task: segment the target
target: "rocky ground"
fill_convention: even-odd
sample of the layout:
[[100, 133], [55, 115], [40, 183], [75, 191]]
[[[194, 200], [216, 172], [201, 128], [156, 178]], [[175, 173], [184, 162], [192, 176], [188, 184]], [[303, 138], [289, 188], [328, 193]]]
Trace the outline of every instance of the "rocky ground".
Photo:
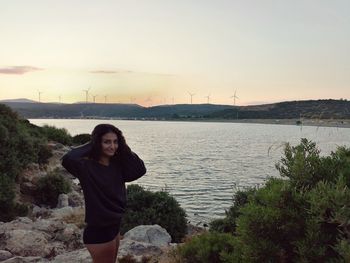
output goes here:
[[[54, 154], [46, 167], [40, 167], [33, 164], [24, 171], [17, 186], [16, 201], [24, 203], [30, 204], [30, 214], [26, 217], [21, 217], [6, 223], [0, 221], [0, 262], [8, 263], [27, 262], [68, 262], [72, 263], [85, 262], [92, 262], [89, 254], [82, 242], [82, 233], [84, 225], [84, 201], [80, 186], [73, 182], [74, 178], [65, 171], [60, 162], [60, 158], [69, 148], [60, 144], [52, 143], [50, 146]], [[118, 259], [125, 262], [151, 262], [168, 263], [173, 262], [171, 251], [179, 244], [172, 244], [170, 236], [166, 230], [157, 225], [149, 225], [147, 226], [139, 226], [129, 231], [123, 236], [121, 241], [118, 255]], [[72, 180], [73, 191], [67, 195], [63, 194], [59, 197], [57, 208], [52, 209], [43, 206], [35, 205], [33, 196], [36, 189], [36, 182], [39, 178], [54, 170], [63, 174]], [[193, 226], [189, 226], [189, 236], [202, 232], [202, 229]]]

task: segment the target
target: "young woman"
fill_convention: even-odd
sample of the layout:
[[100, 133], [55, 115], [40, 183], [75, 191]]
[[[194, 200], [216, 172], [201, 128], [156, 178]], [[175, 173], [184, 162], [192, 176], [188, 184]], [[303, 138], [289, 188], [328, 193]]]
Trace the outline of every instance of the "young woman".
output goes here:
[[91, 255], [94, 263], [113, 263], [116, 261], [120, 237], [119, 235], [121, 220], [126, 208], [126, 193], [125, 182], [135, 181], [146, 173], [146, 169], [143, 161], [129, 148], [121, 131], [112, 125], [106, 124], [100, 124], [95, 127], [92, 133], [92, 140], [88, 143], [73, 149], [62, 157], [62, 164], [65, 169], [79, 179], [84, 194], [85, 204], [85, 221], [87, 224], [83, 234], [83, 239], [84, 243]]

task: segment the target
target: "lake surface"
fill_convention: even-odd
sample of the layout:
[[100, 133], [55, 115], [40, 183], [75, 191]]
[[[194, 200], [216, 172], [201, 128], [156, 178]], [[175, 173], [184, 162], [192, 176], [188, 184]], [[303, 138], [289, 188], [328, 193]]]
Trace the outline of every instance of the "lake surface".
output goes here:
[[301, 138], [307, 138], [316, 142], [322, 154], [328, 154], [342, 144], [350, 147], [350, 129], [344, 128], [294, 126], [290, 125], [252, 124], [205, 122], [176, 122], [154, 121], [100, 120], [36, 119], [30, 119], [31, 123], [41, 126], [45, 124], [67, 129], [73, 135], [84, 133], [90, 133], [97, 124], [109, 122], [122, 130], [130, 147], [144, 160], [147, 168], [147, 175], [135, 182], [150, 190], [155, 191], [164, 189], [177, 199], [181, 206], [186, 210], [189, 220], [195, 224], [206, 223], [213, 219], [224, 216], [225, 210], [230, 207], [233, 195], [237, 188], [262, 184], [267, 176], [279, 176], [275, 166], [282, 156], [284, 142], [289, 142], [293, 145], [299, 144]]

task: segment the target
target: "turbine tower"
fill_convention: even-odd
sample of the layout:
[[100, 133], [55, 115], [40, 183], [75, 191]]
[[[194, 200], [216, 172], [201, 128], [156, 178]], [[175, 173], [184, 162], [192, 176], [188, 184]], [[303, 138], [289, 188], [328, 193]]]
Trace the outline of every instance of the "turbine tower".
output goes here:
[[90, 87], [89, 89], [85, 90], [82, 91], [85, 92], [86, 96], [86, 103], [88, 103], [88, 98], [89, 90], [92, 88]]
[[149, 106], [152, 106], [152, 102], [151, 104], [152, 100], [151, 96], [150, 95], [145, 101], [145, 102], [149, 102]]
[[193, 96], [196, 94], [188, 92], [191, 98], [191, 105], [193, 101]]
[[39, 104], [41, 101], [41, 94], [44, 93], [38, 90], [38, 94]]
[[93, 98], [93, 103], [95, 103], [95, 100], [97, 96], [98, 98], [98, 95], [91, 95]]
[[235, 90], [234, 93], [234, 95], [229, 98], [233, 98], [234, 102], [233, 106], [234, 105], [235, 107], [236, 103], [236, 99], [238, 99], [240, 98], [236, 96], [236, 91], [238, 90]]
[[205, 98], [207, 98], [207, 104], [209, 104], [210, 98], [210, 92], [207, 97], [206, 95]]
[[107, 95], [104, 96], [105, 100], [105, 105], [107, 102]]
[[59, 97], [59, 103], [61, 103], [61, 95], [59, 95], [58, 99]]

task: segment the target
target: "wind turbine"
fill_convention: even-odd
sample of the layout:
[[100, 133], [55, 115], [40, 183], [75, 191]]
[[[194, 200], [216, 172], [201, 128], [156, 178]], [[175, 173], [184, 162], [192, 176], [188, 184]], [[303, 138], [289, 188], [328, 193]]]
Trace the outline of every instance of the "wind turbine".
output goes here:
[[174, 97], [172, 97], [172, 103], [174, 106]]
[[191, 105], [192, 103], [192, 99], [195, 94], [193, 93], [188, 92], [191, 98]]
[[90, 87], [89, 89], [85, 90], [82, 91], [86, 93], [86, 103], [88, 103], [88, 96], [89, 90], [92, 88]]
[[105, 105], [107, 102], [107, 95], [104, 96], [105, 100]]
[[207, 98], [207, 104], [209, 104], [210, 96], [210, 92], [207, 97], [206, 95], [205, 98]]
[[135, 100], [135, 97], [130, 97], [130, 102], [132, 105]]
[[59, 103], [61, 103], [61, 95], [59, 95], [58, 99], [59, 97]]
[[41, 101], [41, 94], [44, 93], [38, 90], [38, 92], [39, 104]]
[[238, 99], [240, 98], [236, 96], [236, 91], [238, 90], [235, 90], [234, 93], [234, 95], [229, 98], [233, 98], [234, 102], [233, 106], [234, 105], [235, 107], [236, 103], [236, 99]]
[[91, 95], [93, 98], [93, 103], [95, 103], [95, 100], [97, 96], [98, 98], [98, 95]]
[[149, 106], [152, 106], [151, 101], [152, 103], [152, 99], [150, 95], [145, 101], [145, 102], [149, 102], [150, 103]]

